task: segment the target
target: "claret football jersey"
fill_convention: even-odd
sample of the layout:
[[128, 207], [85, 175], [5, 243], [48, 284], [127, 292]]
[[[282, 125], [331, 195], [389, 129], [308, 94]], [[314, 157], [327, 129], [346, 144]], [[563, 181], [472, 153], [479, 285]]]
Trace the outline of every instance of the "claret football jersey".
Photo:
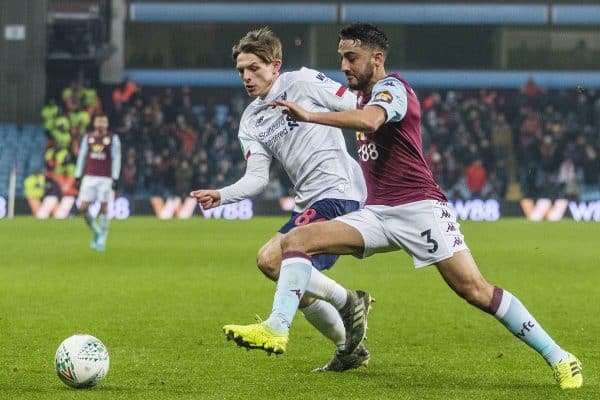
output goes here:
[[364, 174], [368, 190], [367, 205], [383, 205], [394, 206], [422, 200], [432, 200], [447, 201], [442, 189], [436, 184], [422, 151], [421, 122], [421, 112], [418, 98], [409, 84], [398, 75], [393, 74], [377, 82], [369, 95], [358, 95], [358, 108], [362, 109], [367, 106], [380, 106], [386, 113], [386, 122], [373, 133], [356, 132], [356, 141], [360, 164]]

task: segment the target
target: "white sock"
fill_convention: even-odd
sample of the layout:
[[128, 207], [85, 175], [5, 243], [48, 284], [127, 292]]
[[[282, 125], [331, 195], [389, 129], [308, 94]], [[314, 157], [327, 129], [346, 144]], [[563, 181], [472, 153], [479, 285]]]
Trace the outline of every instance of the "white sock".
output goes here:
[[278, 332], [288, 332], [292, 321], [310, 279], [311, 271], [313, 267], [309, 256], [303, 253], [294, 252], [284, 253], [276, 290], [274, 297], [272, 312], [266, 322], [268, 326]]
[[106, 214], [99, 214], [98, 219], [98, 224], [100, 229], [103, 234], [107, 234], [110, 220]]
[[313, 303], [306, 307], [300, 309], [306, 318], [318, 331], [335, 344], [338, 350], [342, 351], [345, 347], [345, 329], [340, 315], [334, 306], [327, 302], [319, 299], [316, 299]]
[[512, 333], [521, 340], [538, 352], [549, 364], [553, 364], [562, 359], [566, 358], [567, 354], [546, 332], [520, 301], [508, 291], [495, 287], [491, 306], [491, 310], [497, 319]]
[[317, 269], [313, 268], [311, 274], [309, 282], [306, 291], [308, 293], [313, 297], [324, 300], [334, 306], [338, 311], [346, 304], [347, 298], [347, 290], [342, 286], [332, 279], [328, 277]]

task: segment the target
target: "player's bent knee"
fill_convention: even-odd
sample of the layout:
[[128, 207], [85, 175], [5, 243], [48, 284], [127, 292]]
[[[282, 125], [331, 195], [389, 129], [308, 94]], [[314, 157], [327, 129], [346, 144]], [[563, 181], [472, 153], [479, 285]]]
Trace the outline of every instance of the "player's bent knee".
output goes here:
[[285, 235], [281, 240], [281, 248], [283, 253], [290, 252], [306, 252], [307, 250], [305, 247], [302, 239], [302, 235], [298, 233], [298, 230], [292, 230]]
[[262, 273], [268, 278], [275, 281], [279, 278], [280, 265], [274, 257], [270, 257], [268, 252], [261, 250], [257, 255], [257, 266]]

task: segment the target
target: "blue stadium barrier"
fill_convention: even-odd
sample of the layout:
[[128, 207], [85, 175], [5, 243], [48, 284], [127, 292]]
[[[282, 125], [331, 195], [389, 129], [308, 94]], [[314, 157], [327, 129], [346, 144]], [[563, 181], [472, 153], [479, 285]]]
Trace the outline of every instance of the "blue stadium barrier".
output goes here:
[[533, 4], [525, 2], [520, 4], [459, 3], [453, 4], [434, 3], [424, 4], [416, 2], [412, 3], [397, 4], [389, 3], [347, 3], [333, 2], [320, 4], [316, 3], [286, 3], [251, 2], [221, 3], [216, 2], [198, 3], [175, 2], [171, 3], [154, 2], [150, 3], [133, 2], [129, 6], [129, 20], [135, 22], [190, 22], [253, 23], [277, 22], [286, 23], [343, 23], [357, 21], [365, 21], [382, 23], [427, 24], [513, 24], [544, 25], [548, 24], [595, 25], [600, 24], [600, 5], [591, 4], [569, 5]]
[[600, 25], [600, 5], [554, 5], [552, 8], [552, 23], [557, 24], [582, 25]]
[[515, 4], [509, 5], [491, 4], [376, 4], [343, 4], [340, 13], [342, 22], [366, 21], [378, 23], [435, 24], [547, 24], [549, 19], [549, 8], [544, 5], [521, 5]]
[[190, 3], [131, 3], [129, 17], [131, 21], [138, 22], [229, 22], [233, 23], [248, 22], [274, 22], [281, 23], [300, 22], [333, 23], [337, 22], [337, 8], [336, 4], [292, 3], [283, 4], [275, 3], [206, 3], [202, 4]]
[[[453, 88], [519, 88], [531, 77], [539, 84], [548, 88], [565, 89], [574, 89], [578, 86], [589, 88], [600, 88], [600, 72], [594, 71], [476, 71], [466, 70], [444, 71], [430, 71], [400, 70], [399, 72], [404, 76], [416, 87], [438, 88], [442, 89]], [[125, 77], [146, 86], [183, 86], [181, 85], [212, 87], [241, 87], [240, 79], [235, 69], [211, 70], [186, 70], [152, 69], [142, 70], [130, 69], [125, 71]], [[335, 81], [346, 82], [345, 77], [341, 72], [334, 70], [322, 71]], [[392, 67], [388, 72], [395, 71]]]

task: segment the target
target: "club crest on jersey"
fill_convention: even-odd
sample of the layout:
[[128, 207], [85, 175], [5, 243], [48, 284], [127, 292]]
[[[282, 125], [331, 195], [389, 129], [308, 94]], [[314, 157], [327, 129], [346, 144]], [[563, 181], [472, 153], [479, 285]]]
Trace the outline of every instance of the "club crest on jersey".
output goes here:
[[373, 100], [373, 102], [383, 102], [388, 103], [388, 104], [392, 102], [393, 98], [392, 94], [388, 91], [383, 91], [376, 94]]
[[[280, 96], [275, 98], [275, 100], [281, 100], [286, 101], [287, 99], [287, 92], [283, 92]], [[271, 109], [275, 109], [276, 107], [274, 104], [271, 108]]]
[[367, 135], [362, 131], [356, 131], [356, 140], [362, 141], [367, 140]]

